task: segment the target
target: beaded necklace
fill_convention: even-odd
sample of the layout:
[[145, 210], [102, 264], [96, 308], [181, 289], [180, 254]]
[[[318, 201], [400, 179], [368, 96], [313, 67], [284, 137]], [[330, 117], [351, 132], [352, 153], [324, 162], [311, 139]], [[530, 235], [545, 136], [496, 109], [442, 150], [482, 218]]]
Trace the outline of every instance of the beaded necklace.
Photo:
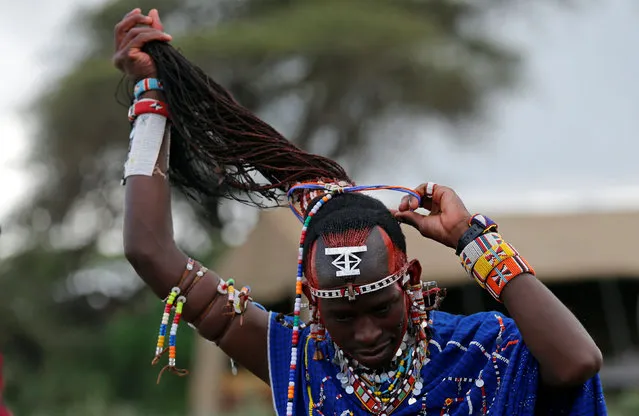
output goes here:
[[340, 369], [336, 376], [345, 392], [356, 396], [369, 412], [382, 416], [388, 415], [398, 407], [406, 398], [410, 396], [409, 402], [415, 402], [421, 394], [423, 387], [423, 381], [421, 377], [421, 369], [429, 361], [427, 351], [428, 340], [419, 340], [407, 331], [390, 365], [391, 370], [377, 371], [366, 368], [355, 360], [348, 357], [338, 346], [334, 344], [335, 351], [333, 363]]

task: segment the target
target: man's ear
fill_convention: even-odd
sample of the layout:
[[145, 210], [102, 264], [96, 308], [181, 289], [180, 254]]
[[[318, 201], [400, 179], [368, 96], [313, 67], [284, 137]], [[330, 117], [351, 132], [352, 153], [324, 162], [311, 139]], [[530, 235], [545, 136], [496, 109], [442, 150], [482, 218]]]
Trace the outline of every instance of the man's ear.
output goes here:
[[308, 281], [305, 278], [302, 282], [302, 289], [303, 293], [310, 303], [314, 305], [315, 301], [311, 293], [310, 288]]
[[420, 262], [416, 259], [412, 259], [409, 263], [407, 271], [410, 277], [410, 284], [413, 285], [418, 284], [421, 279], [422, 272], [422, 268]]

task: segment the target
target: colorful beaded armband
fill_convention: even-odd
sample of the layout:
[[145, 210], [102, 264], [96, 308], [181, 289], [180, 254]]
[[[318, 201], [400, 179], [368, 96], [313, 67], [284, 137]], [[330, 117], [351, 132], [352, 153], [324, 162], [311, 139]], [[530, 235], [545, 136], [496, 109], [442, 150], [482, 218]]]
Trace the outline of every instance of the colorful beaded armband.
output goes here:
[[460, 262], [466, 271], [481, 287], [485, 289], [497, 300], [501, 302], [501, 293], [506, 284], [515, 277], [525, 273], [535, 274], [533, 269], [512, 245], [504, 241], [500, 234], [494, 232], [478, 236], [463, 249], [460, 256]]
[[493, 246], [503, 243], [503, 240], [500, 234], [496, 233], [488, 233], [479, 236], [469, 243], [463, 250], [460, 256], [460, 258], [462, 265], [468, 274], [472, 276], [472, 270], [479, 258]]
[[535, 276], [535, 273], [533, 269], [523, 257], [517, 255], [506, 259], [499, 263], [490, 273], [485, 284], [486, 290], [497, 300], [501, 302], [501, 294], [506, 284], [514, 278], [522, 274], [527, 273]]

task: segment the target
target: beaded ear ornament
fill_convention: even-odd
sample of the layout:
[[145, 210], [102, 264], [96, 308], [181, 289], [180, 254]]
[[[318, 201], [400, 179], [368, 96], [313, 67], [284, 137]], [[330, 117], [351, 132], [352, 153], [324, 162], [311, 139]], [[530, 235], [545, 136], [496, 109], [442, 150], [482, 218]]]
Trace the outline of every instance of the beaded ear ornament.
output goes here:
[[[409, 194], [421, 201], [419, 193], [412, 189], [398, 186], [376, 185], [357, 186], [346, 183], [307, 182], [297, 184], [288, 190], [289, 206], [298, 219], [303, 223], [299, 244], [292, 336], [291, 343], [291, 356], [289, 370], [289, 385], [287, 397], [287, 416], [292, 416], [293, 412], [295, 392], [295, 376], [296, 372], [300, 333], [300, 314], [302, 302], [304, 272], [303, 267], [303, 251], [307, 230], [313, 218], [321, 208], [336, 195], [343, 193], [388, 190]], [[347, 296], [352, 300], [359, 295], [372, 292], [375, 286], [368, 287], [360, 286], [355, 291], [355, 286], [351, 285], [347, 288], [339, 289], [335, 291], [322, 291], [315, 288], [310, 288], [311, 297], [338, 297]], [[312, 307], [312, 336], [317, 343], [325, 340], [325, 328], [321, 325], [318, 309]], [[394, 275], [388, 276], [375, 283], [385, 282], [385, 287], [403, 278], [402, 283], [407, 284], [406, 269]], [[316, 348], [315, 359], [323, 359], [321, 352]], [[433, 186], [427, 188], [427, 197], [431, 197]], [[320, 197], [322, 197], [310, 208], [310, 203]], [[422, 331], [425, 340], [425, 329], [420, 332], [420, 339]], [[315, 303], [313, 298], [310, 303]], [[306, 218], [303, 212], [307, 212]]]

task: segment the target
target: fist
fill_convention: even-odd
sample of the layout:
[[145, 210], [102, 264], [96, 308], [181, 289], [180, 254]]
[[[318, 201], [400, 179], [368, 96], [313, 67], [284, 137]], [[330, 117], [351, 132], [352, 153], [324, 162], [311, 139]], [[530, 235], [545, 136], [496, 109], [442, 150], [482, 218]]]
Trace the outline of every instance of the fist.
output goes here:
[[137, 81], [142, 79], [156, 76], [156, 69], [153, 61], [150, 56], [142, 51], [142, 47], [149, 42], [156, 41], [169, 42], [173, 37], [163, 32], [163, 26], [160, 20], [159, 14], [156, 9], [152, 9], [147, 16], [143, 15], [140, 9], [136, 8], [130, 12], [116, 25], [114, 30], [115, 52], [113, 59], [114, 65], [133, 81]]

